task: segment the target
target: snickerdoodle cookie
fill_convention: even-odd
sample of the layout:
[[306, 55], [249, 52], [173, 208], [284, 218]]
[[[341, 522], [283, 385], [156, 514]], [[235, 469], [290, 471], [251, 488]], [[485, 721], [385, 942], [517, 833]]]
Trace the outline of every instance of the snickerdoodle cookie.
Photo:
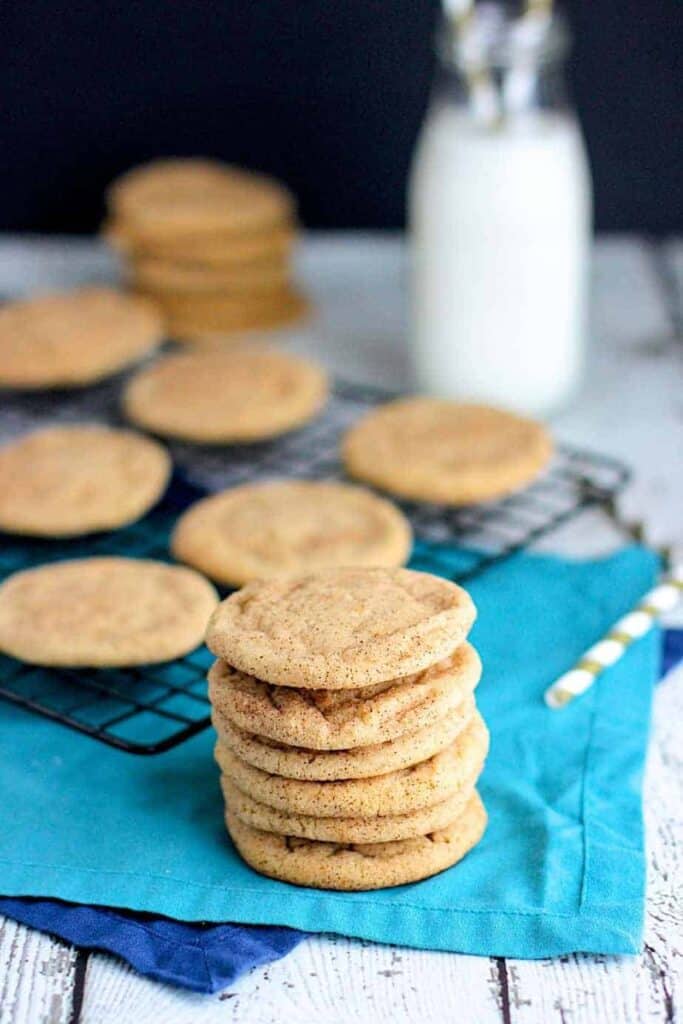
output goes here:
[[481, 676], [481, 663], [477, 653], [471, 645], [463, 643], [447, 658], [414, 675], [368, 687], [346, 690], [306, 690], [269, 684], [234, 669], [218, 660], [209, 672], [209, 697], [215, 710], [244, 730], [290, 745], [319, 750], [346, 749], [380, 743], [434, 724], [472, 693]]
[[328, 390], [326, 375], [321, 369], [307, 360], [266, 348], [241, 346], [228, 350], [207, 350], [177, 354], [163, 358], [136, 374], [125, 389], [123, 403], [124, 412], [132, 422], [157, 434], [199, 443], [216, 444], [255, 441], [275, 436], [300, 426], [316, 415], [326, 401]]
[[176, 238], [206, 231], [213, 233], [219, 230], [232, 233], [255, 232], [287, 223], [293, 217], [294, 207], [291, 195], [285, 187], [269, 177], [205, 158], [173, 158], [157, 160], [131, 170], [116, 180], [107, 191], [107, 201], [114, 218], [118, 218], [133, 238]]
[[222, 584], [240, 586], [252, 579], [267, 578], [340, 565], [398, 566], [404, 563], [409, 555], [412, 537], [409, 522], [393, 504], [365, 489], [336, 482], [290, 480], [242, 485], [208, 497], [196, 503], [179, 520], [172, 538], [173, 555]]
[[275, 684], [317, 689], [340, 689], [367, 686], [419, 672], [449, 656], [464, 639], [475, 618], [475, 608], [468, 594], [453, 582], [428, 574], [405, 569], [375, 568], [344, 568], [323, 570], [315, 574], [252, 582], [220, 604], [210, 620], [206, 642], [214, 654], [243, 672]]
[[523, 487], [537, 476], [550, 460], [552, 453], [552, 440], [542, 425], [526, 418], [493, 408], [425, 397], [410, 397], [392, 401], [373, 410], [346, 433], [342, 448], [343, 461], [350, 475], [408, 499], [462, 505], [498, 498]]
[[160, 562], [119, 557], [94, 557], [49, 564], [16, 573], [0, 585], [0, 651], [19, 659], [40, 665], [104, 667], [125, 666], [166, 661], [185, 654], [200, 645], [207, 620], [217, 601], [217, 595], [209, 582], [193, 570]]
[[429, 759], [453, 743], [457, 736], [468, 726], [475, 714], [475, 700], [470, 696], [448, 711], [435, 723], [385, 742], [342, 750], [321, 751], [287, 745], [244, 731], [214, 709], [212, 720], [221, 742], [228, 746], [240, 759], [268, 773], [301, 780], [332, 781], [376, 776], [408, 767]]
[[480, 840], [486, 827], [487, 816], [483, 805], [476, 791], [462, 812], [452, 823], [427, 835], [389, 842], [343, 844], [296, 838], [256, 829], [240, 820], [236, 815], [228, 811], [226, 819], [228, 830], [237, 849], [246, 862], [262, 874], [298, 885], [341, 890], [362, 890], [400, 885], [431, 876], [456, 863]]
[[219, 739], [215, 748], [215, 757], [223, 775], [233, 780], [240, 790], [260, 802], [288, 813], [324, 817], [371, 817], [402, 814], [444, 800], [449, 794], [475, 784], [482, 770], [489, 746], [488, 731], [480, 715], [476, 713], [467, 727], [458, 734], [454, 742], [431, 758], [410, 767], [372, 777], [343, 780], [319, 781], [292, 779], [266, 772], [240, 759]]
[[385, 842], [421, 836], [447, 826], [461, 814], [473, 793], [473, 785], [466, 790], [456, 791], [437, 803], [405, 813], [373, 817], [327, 818], [300, 815], [278, 810], [255, 800], [240, 790], [235, 783], [224, 777], [221, 782], [223, 794], [230, 813], [254, 828], [293, 837], [344, 843], [370, 843]]
[[30, 433], [0, 449], [0, 529], [8, 532], [47, 537], [65, 537], [121, 527], [141, 517], [161, 497], [169, 478], [172, 464], [166, 450], [158, 443], [137, 433], [96, 424], [51, 427]]
[[158, 346], [164, 337], [162, 319], [155, 306], [143, 298], [125, 295], [106, 287], [85, 287], [69, 292], [46, 294], [5, 304], [0, 310], [0, 387], [19, 389], [52, 389], [87, 385], [116, 373]]

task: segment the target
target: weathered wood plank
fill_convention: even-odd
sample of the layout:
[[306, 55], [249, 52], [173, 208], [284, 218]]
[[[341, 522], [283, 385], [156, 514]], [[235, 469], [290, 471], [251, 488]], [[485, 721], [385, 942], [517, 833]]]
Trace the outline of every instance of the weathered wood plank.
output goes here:
[[68, 1024], [71, 1016], [74, 973], [76, 954], [70, 946], [4, 918], [0, 918], [0, 1024]]
[[498, 964], [488, 959], [400, 949], [336, 937], [316, 937], [308, 941], [283, 960], [251, 973], [230, 989], [217, 995], [204, 997], [177, 991], [142, 979], [124, 965], [104, 957], [91, 956], [81, 1020], [85, 1024], [113, 1024], [134, 1019], [137, 1024], [152, 1024], [161, 1019], [167, 1024], [228, 1024], [283, 1024], [345, 1024], [369, 1021], [380, 1024], [414, 1021], [429, 1024], [462, 1019], [471, 1024], [500, 1024], [504, 1021]]

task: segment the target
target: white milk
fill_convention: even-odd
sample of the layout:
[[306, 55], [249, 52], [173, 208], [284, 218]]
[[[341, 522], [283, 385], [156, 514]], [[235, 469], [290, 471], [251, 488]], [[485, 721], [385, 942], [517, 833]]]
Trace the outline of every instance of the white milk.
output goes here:
[[457, 104], [440, 103], [430, 111], [418, 145], [410, 185], [410, 218], [413, 256], [412, 339], [417, 379], [423, 391], [443, 396], [484, 401], [541, 416], [563, 404], [570, 397], [580, 378], [585, 337], [585, 297], [591, 226], [590, 180], [582, 141], [576, 122], [569, 113], [536, 111], [495, 129], [477, 123]]

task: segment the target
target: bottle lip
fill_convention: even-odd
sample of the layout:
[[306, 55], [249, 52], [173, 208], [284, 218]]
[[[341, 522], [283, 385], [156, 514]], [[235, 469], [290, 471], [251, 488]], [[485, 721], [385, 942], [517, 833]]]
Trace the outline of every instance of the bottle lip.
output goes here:
[[531, 11], [525, 15], [515, 14], [503, 3], [487, 1], [471, 5], [472, 13], [464, 29], [459, 27], [453, 17], [449, 16], [447, 3], [437, 31], [437, 54], [443, 64], [454, 69], [465, 70], [485, 66], [493, 70], [504, 70], [517, 65], [541, 66], [561, 62], [566, 58], [572, 42], [571, 32], [563, 14], [556, 10], [547, 13]]

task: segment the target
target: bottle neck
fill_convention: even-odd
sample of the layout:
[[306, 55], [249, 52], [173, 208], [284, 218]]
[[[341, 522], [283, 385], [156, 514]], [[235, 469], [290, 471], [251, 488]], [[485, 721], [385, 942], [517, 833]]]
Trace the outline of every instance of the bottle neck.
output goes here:
[[442, 27], [438, 40], [438, 61], [434, 90], [438, 102], [456, 105], [471, 116], [474, 121], [494, 128], [506, 123], [523, 123], [535, 119], [542, 113], [568, 113], [571, 109], [565, 74], [565, 60], [569, 44], [568, 32], [563, 20], [557, 16], [542, 23], [529, 24], [526, 18], [511, 19], [496, 5], [480, 5], [489, 12], [498, 11], [497, 19], [465, 28], [447, 20]]

